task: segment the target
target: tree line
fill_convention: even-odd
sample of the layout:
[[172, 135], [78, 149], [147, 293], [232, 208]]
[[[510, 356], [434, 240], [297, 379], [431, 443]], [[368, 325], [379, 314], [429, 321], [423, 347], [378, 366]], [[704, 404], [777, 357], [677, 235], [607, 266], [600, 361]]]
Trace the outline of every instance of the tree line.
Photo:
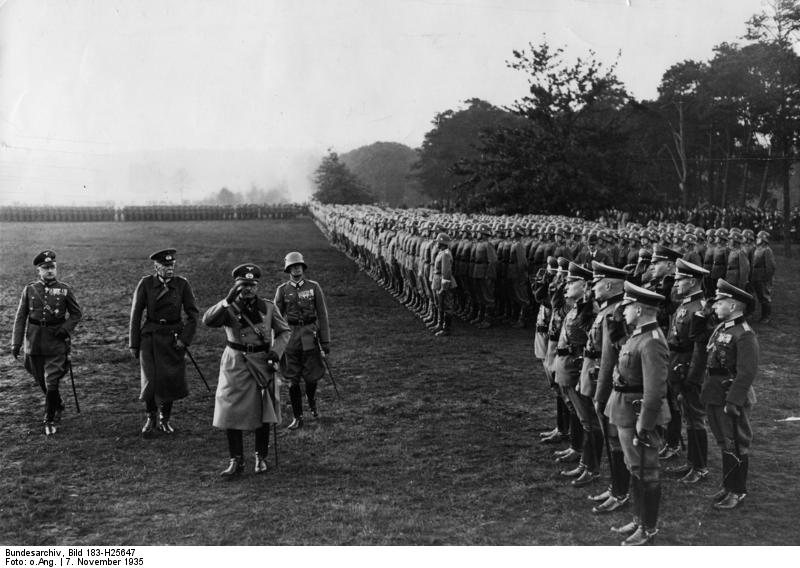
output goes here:
[[[791, 172], [800, 148], [800, 59], [793, 46], [800, 41], [800, 0], [773, 0], [765, 11], [748, 19], [743, 43], [724, 43], [715, 47], [710, 61], [684, 61], [674, 64], [663, 74], [655, 100], [636, 100], [616, 75], [616, 63], [604, 66], [591, 51], [587, 57], [567, 62], [562, 48], [551, 46], [546, 40], [515, 51], [505, 65], [527, 76], [528, 91], [508, 107], [499, 107], [479, 99], [467, 100], [465, 108], [437, 113], [405, 177], [426, 197], [446, 209], [469, 212], [573, 214], [577, 210], [587, 216], [612, 205], [626, 208], [691, 207], [754, 207], [774, 210], [778, 206], [769, 189], [781, 188], [784, 222], [789, 225]], [[379, 197], [331, 151], [315, 174], [320, 202], [370, 202]]]

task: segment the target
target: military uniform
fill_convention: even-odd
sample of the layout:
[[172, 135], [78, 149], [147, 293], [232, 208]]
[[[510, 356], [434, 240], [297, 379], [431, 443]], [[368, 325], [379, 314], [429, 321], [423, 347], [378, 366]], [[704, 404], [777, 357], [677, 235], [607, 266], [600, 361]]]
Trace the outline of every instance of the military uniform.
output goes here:
[[681, 298], [671, 319], [667, 339], [670, 352], [668, 380], [671, 392], [677, 393], [683, 419], [687, 431], [688, 445], [686, 465], [667, 469], [668, 473], [683, 474], [680, 482], [693, 484], [707, 477], [707, 453], [708, 447], [706, 427], [706, 414], [704, 406], [699, 399], [705, 368], [705, 343], [696, 343], [697, 335], [693, 325], [694, 314], [704, 309], [705, 301], [702, 284], [708, 272], [698, 265], [679, 259], [676, 263], [676, 279], [693, 278], [697, 281], [696, 290]]
[[[634, 506], [637, 510], [633, 522], [614, 530], [620, 534], [631, 534], [623, 544], [643, 544], [651, 540], [657, 531], [657, 524], [661, 493], [659, 474], [658, 448], [660, 443], [657, 426], [666, 424], [670, 416], [666, 399], [668, 351], [666, 339], [657, 322], [653, 321], [637, 325], [621, 349], [613, 380], [613, 390], [605, 410], [611, 424], [617, 427], [627, 466], [632, 475], [631, 486]], [[626, 282], [624, 304], [636, 303], [657, 307], [664, 297]]]
[[436, 318], [435, 335], [440, 336], [449, 335], [452, 327], [452, 314], [454, 303], [454, 291], [459, 286], [453, 273], [453, 257], [449, 247], [450, 239], [446, 233], [441, 233], [437, 236], [436, 243], [439, 248], [433, 263], [431, 287], [436, 298]]
[[755, 296], [761, 306], [761, 318], [759, 321], [763, 323], [768, 323], [771, 315], [772, 291], [773, 279], [776, 267], [774, 256], [773, 252], [769, 245], [770, 234], [765, 231], [758, 232], [758, 242], [753, 252], [753, 259], [751, 269], [751, 282]]
[[[629, 502], [630, 473], [625, 464], [625, 460], [617, 428], [609, 422], [604, 411], [613, 388], [613, 374], [616, 367], [621, 346], [627, 338], [624, 323], [616, 320], [616, 313], [623, 299], [621, 288], [619, 293], [602, 301], [594, 323], [589, 333], [584, 359], [584, 369], [581, 376], [581, 393], [593, 397], [595, 409], [604, 429], [604, 434], [608, 442], [608, 455], [611, 483], [608, 490], [589, 498], [597, 503], [592, 510], [595, 514], [612, 512]], [[621, 282], [631, 275], [627, 271], [595, 262], [593, 268], [595, 282], [610, 279]]]
[[[715, 496], [716, 508], [729, 509], [736, 507], [747, 493], [746, 484], [749, 465], [749, 450], [752, 439], [751, 410], [756, 398], [752, 385], [757, 374], [759, 353], [759, 345], [755, 333], [742, 314], [716, 325], [707, 343], [707, 373], [704, 380], [700, 399], [706, 406], [710, 428], [722, 452], [723, 474], [722, 490]], [[716, 302], [732, 298], [745, 306], [753, 301], [753, 296], [721, 279], [717, 283]]]
[[[269, 424], [281, 423], [280, 385], [275, 376], [274, 364], [279, 361], [289, 340], [292, 330], [280, 312], [271, 301], [254, 296], [247, 300], [240, 298], [229, 302], [226, 298], [208, 309], [202, 317], [203, 324], [213, 328], [224, 327], [227, 342], [221, 358], [216, 393], [213, 426], [226, 430], [233, 469], [227, 475], [240, 472], [243, 464], [242, 431], [256, 431], [256, 473], [264, 472], [269, 440]], [[256, 264], [244, 264], [235, 268], [232, 274], [237, 282], [258, 282], [262, 271]]]
[[[323, 291], [318, 283], [303, 276], [299, 280], [291, 279], [277, 287], [274, 303], [291, 327], [292, 334], [281, 361], [281, 369], [283, 376], [291, 382], [290, 391], [290, 399], [295, 420], [293, 424], [295, 428], [302, 425], [302, 398], [300, 384], [302, 379], [305, 383], [307, 397], [312, 416], [317, 416], [316, 395], [317, 382], [324, 376], [325, 368], [321, 357], [329, 351], [330, 339], [330, 332], [327, 307]], [[294, 251], [286, 256], [284, 271], [288, 273], [295, 264], [302, 265], [305, 271], [306, 265], [301, 254]]]
[[[173, 401], [189, 396], [185, 367], [185, 349], [178, 344], [178, 339], [186, 346], [190, 345], [196, 332], [199, 314], [191, 284], [185, 279], [177, 275], [168, 279], [156, 274], [141, 279], [134, 291], [129, 326], [129, 348], [138, 354], [141, 371], [140, 400], [145, 403], [150, 425], [146, 423], [142, 433], [148, 433], [156, 423], [155, 414], [160, 410], [158, 425], [163, 432], [171, 433], [170, 421]], [[149, 256], [154, 262], [170, 265], [175, 262], [175, 249], [166, 249]], [[186, 314], [186, 320], [182, 316], [182, 312]]]
[[[70, 286], [54, 278], [47, 280], [43, 277], [26, 285], [21, 295], [14, 322], [12, 338], [12, 352], [16, 358], [24, 345], [24, 367], [33, 376], [45, 396], [45, 434], [54, 434], [56, 430], [55, 424], [64, 408], [59, 391], [60, 380], [67, 372], [68, 359], [71, 334], [82, 317], [82, 311]], [[55, 267], [55, 253], [51, 250], [41, 252], [35, 257], [33, 263], [37, 268], [45, 269]]]
[[[570, 471], [561, 473], [568, 477], [577, 477], [571, 484], [576, 487], [582, 487], [594, 481], [599, 475], [600, 458], [602, 451], [602, 439], [600, 427], [592, 402], [592, 398], [581, 393], [579, 388], [583, 354], [587, 340], [587, 333], [594, 319], [593, 302], [586, 297], [574, 302], [565, 316], [557, 344], [556, 355], [553, 363], [555, 379], [570, 410], [571, 448], [581, 447], [580, 466]], [[570, 263], [567, 282], [579, 280], [589, 281], [592, 277], [592, 272], [575, 263]]]

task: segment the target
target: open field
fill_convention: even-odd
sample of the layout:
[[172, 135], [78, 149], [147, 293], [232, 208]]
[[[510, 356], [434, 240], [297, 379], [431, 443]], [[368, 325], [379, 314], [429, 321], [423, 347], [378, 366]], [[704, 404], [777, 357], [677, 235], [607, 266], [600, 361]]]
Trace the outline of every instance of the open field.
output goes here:
[[[602, 486], [574, 490], [558, 474], [551, 447], [538, 444], [536, 432], [552, 427], [554, 408], [540, 365], [533, 358], [532, 331], [502, 328], [479, 330], [456, 321], [453, 337], [434, 339], [417, 319], [325, 240], [309, 219], [162, 223], [6, 224], [0, 226], [0, 326], [4, 331], [0, 375], [0, 543], [8, 545], [303, 545], [616, 545], [618, 540], [607, 530], [629, 512], [593, 517], [587, 495]], [[225, 483], [217, 474], [228, 463], [225, 435], [211, 427], [213, 400], [191, 366], [188, 372], [192, 394], [174, 406], [175, 435], [144, 440], [138, 434], [144, 415], [138, 396], [138, 367], [126, 351], [130, 297], [139, 278], [151, 271], [150, 252], [170, 245], [178, 248], [178, 273], [191, 280], [202, 312], [230, 289], [230, 268], [249, 260], [264, 268], [261, 292], [271, 298], [282, 277], [282, 258], [290, 250], [302, 250], [310, 268], [309, 277], [320, 282], [327, 295], [332, 325], [332, 365], [343, 400], [337, 401], [330, 383], [323, 383], [319, 394], [321, 417], [297, 433], [279, 432], [279, 467], [262, 476], [252, 474], [252, 436], [246, 436], [247, 472], [241, 479]], [[729, 514], [713, 511], [707, 496], [716, 490], [721, 465], [717, 450], [710, 450], [711, 478], [693, 489], [665, 480], [659, 545], [800, 545], [800, 483], [800, 422], [775, 422], [799, 412], [800, 260], [779, 258], [773, 324], [757, 328], [762, 349], [748, 499]], [[74, 362], [82, 413], [76, 415], [68, 381], [61, 386], [68, 407], [57, 436], [45, 438], [40, 422], [43, 396], [19, 363], [7, 354], [11, 327], [21, 287], [36, 275], [30, 259], [47, 246], [58, 252], [60, 279], [73, 285], [86, 315], [74, 338]], [[191, 351], [214, 389], [224, 338], [222, 331], [201, 327]], [[291, 413], [284, 387], [285, 425]]]

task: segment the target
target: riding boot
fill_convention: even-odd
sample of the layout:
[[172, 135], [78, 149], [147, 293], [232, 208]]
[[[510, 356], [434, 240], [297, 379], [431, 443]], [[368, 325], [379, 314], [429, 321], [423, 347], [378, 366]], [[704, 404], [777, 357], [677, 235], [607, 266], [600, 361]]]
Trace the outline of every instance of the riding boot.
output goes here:
[[597, 469], [599, 470], [602, 460], [604, 444], [604, 440], [603, 436], [602, 431], [598, 430], [593, 430], [589, 435], [594, 438], [593, 447], [595, 459], [595, 463], [597, 464]]
[[[317, 386], [317, 382], [306, 382], [306, 395], [308, 402], [309, 408], [311, 412], [312, 417], [317, 418], [318, 414], [315, 395], [316, 395]], [[302, 415], [302, 408], [301, 413]]]
[[698, 470], [707, 470], [708, 439], [707, 432], [704, 428], [697, 428], [692, 433], [695, 440], [696, 450], [694, 456], [694, 461], [691, 462], [694, 468]]
[[761, 306], [761, 316], [758, 322], [761, 323], [769, 323], [770, 319], [771, 311], [771, 303], [763, 302]]
[[557, 428], [562, 435], [567, 434], [569, 430], [569, 424], [570, 414], [565, 402], [561, 396], [556, 396], [557, 416]]
[[159, 417], [159, 430], [165, 433], [170, 434], [174, 433], [174, 430], [170, 423], [171, 414], [173, 403], [172, 401], [162, 402]]
[[289, 388], [290, 401], [294, 418], [301, 418], [303, 413], [302, 406], [302, 394], [300, 385], [297, 383], [292, 383]]
[[261, 426], [255, 430], [255, 448], [257, 455], [261, 456], [265, 458], [267, 455], [269, 447], [270, 431], [270, 424], [264, 423]]
[[734, 491], [739, 495], [744, 495], [748, 492], [746, 487], [749, 467], [749, 455], [742, 455], [740, 459], [741, 461], [739, 465], [738, 470], [734, 473], [736, 488]]
[[56, 411], [58, 410], [60, 398], [59, 391], [54, 389], [48, 389], [45, 398], [45, 423], [53, 423]]
[[732, 492], [736, 493], [738, 488], [736, 481], [736, 471], [740, 464], [736, 456], [726, 451], [722, 451], [722, 474], [723, 478], [722, 485], [727, 492]]
[[619, 499], [629, 494], [631, 490], [632, 481], [630, 472], [627, 467], [624, 460], [624, 452], [620, 449], [612, 449], [610, 459], [613, 465], [612, 486], [612, 494]]
[[570, 430], [570, 446], [577, 451], [581, 452], [584, 442], [584, 430], [576, 413], [570, 412], [569, 418]]
[[656, 529], [657, 525], [661, 495], [662, 492], [660, 482], [657, 481], [653, 482], [645, 482], [642, 492], [644, 511], [642, 522], [644, 529], [650, 532]]

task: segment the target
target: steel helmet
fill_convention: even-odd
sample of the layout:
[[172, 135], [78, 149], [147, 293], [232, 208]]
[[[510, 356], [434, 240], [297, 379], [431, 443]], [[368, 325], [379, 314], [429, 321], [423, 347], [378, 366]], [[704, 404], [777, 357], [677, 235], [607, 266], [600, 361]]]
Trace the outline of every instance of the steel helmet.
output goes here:
[[295, 264], [302, 264], [304, 269], [308, 269], [301, 253], [294, 251], [296, 252], [291, 252], [286, 255], [284, 261], [285, 263], [284, 268], [284, 272], [288, 273], [291, 266]]

